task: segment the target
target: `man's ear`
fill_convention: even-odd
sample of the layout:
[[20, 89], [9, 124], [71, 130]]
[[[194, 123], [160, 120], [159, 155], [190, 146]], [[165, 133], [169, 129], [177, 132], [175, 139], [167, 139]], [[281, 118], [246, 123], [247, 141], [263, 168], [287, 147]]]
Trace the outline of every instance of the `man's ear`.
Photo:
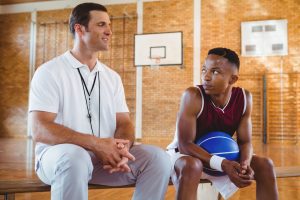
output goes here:
[[238, 75], [231, 75], [231, 77], [229, 83], [229, 84], [233, 85], [236, 81], [237, 83], [238, 77]]
[[82, 36], [84, 31], [85, 31], [85, 27], [84, 26], [79, 24], [75, 24], [74, 27], [75, 33], [76, 33], [80, 36]]

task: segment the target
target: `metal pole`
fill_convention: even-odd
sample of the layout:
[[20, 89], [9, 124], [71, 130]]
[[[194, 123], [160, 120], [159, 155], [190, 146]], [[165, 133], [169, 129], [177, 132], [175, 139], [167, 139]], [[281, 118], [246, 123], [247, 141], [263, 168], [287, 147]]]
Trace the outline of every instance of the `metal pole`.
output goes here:
[[[136, 116], [135, 123], [135, 135], [136, 139], [141, 139], [142, 137], [142, 80], [143, 70], [142, 66], [137, 66], [136, 69], [136, 113], [135, 118]], [[139, 34], [143, 33], [143, 1], [141, 0], [137, 0], [137, 17], [138, 15], [137, 24], [137, 33]]]
[[264, 73], [263, 78], [263, 143], [266, 144], [267, 142], [267, 89], [266, 76]]
[[[30, 86], [31, 80], [35, 71], [36, 59], [36, 38], [37, 32], [36, 28], [37, 24], [37, 12], [35, 11], [34, 10], [31, 14], [31, 19], [30, 36], [30, 47], [29, 64], [29, 84], [28, 88], [30, 89]], [[28, 127], [30, 126], [27, 126], [27, 136], [30, 137], [31, 137], [31, 131]], [[29, 124], [31, 119], [29, 117], [28, 120], [28, 124]], [[29, 103], [29, 100], [28, 101]]]

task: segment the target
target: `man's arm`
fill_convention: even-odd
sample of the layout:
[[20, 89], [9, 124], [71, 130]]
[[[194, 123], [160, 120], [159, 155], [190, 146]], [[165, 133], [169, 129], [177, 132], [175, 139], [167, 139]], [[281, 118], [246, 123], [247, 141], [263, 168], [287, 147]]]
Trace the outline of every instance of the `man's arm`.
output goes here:
[[117, 113], [116, 116], [116, 127], [115, 138], [129, 140], [129, 146], [130, 148], [133, 144], [135, 139], [135, 132], [133, 124], [131, 121], [130, 116], [128, 112], [123, 112], [121, 113]]
[[75, 144], [81, 146], [86, 149], [92, 150], [95, 145], [95, 141], [93, 136], [89, 135], [82, 134], [71, 129], [56, 123], [54, 121], [57, 115], [58, 114], [48, 112], [38, 111], [31, 111], [29, 114], [32, 120], [32, 133], [33, 139], [37, 142], [45, 143], [46, 144], [53, 145], [67, 143]]
[[56, 115], [55, 113], [36, 111], [31, 111], [29, 115], [30, 115], [32, 123], [32, 127], [33, 139], [37, 142], [53, 145], [67, 143], [78, 145], [82, 147], [95, 153], [95, 154], [104, 164], [108, 164], [112, 166], [116, 166], [121, 161], [121, 157], [128, 157], [130, 160], [133, 156], [127, 151], [122, 151], [121, 153], [117, 147], [117, 143], [123, 143], [125, 144], [129, 142], [125, 140], [117, 140], [113, 138], [98, 138], [89, 134], [85, 134], [77, 132], [62, 125], [58, 124], [54, 122]]
[[[129, 150], [132, 146], [135, 140], [134, 127], [131, 121], [130, 116], [128, 112], [123, 112], [121, 113], [117, 113], [116, 116], [116, 131], [114, 137], [116, 138], [123, 139], [129, 141], [128, 143], [124, 145], [124, 143], [118, 143], [117, 146], [120, 151], [123, 151], [128, 152]], [[120, 172], [130, 172], [131, 170], [128, 165], [128, 157], [122, 157], [121, 161], [116, 165], [118, 166], [106, 165], [105, 164], [104, 169], [108, 169], [110, 173], [122, 171]], [[131, 160], [136, 160], [133, 156]]]
[[201, 95], [198, 89], [194, 87], [189, 87], [184, 93], [181, 100], [179, 113], [178, 116], [177, 129], [178, 133], [178, 137], [179, 149], [181, 153], [193, 156], [200, 159], [205, 165], [209, 166], [209, 162], [211, 155], [200, 147], [194, 143], [196, 136], [196, 124], [197, 116], [200, 111], [202, 104], [202, 100]]

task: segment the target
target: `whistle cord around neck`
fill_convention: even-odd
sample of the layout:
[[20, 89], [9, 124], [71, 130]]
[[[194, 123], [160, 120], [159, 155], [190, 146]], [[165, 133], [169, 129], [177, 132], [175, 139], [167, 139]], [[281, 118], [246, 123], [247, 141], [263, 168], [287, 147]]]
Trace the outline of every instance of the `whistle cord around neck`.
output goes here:
[[[92, 133], [93, 136], [94, 134], [92, 123], [91, 108], [91, 99], [90, 97], [94, 88], [97, 77], [98, 71], [95, 75], [94, 81], [93, 82], [92, 87], [90, 91], [88, 91], [88, 89], [81, 73], [78, 67], [77, 69], [80, 76], [83, 89], [86, 105], [87, 110], [88, 114], [87, 116], [89, 120], [90, 125]], [[88, 95], [89, 102], [87, 102], [87, 96]], [[99, 100], [100, 98], [100, 93], [99, 95]], [[98, 77], [99, 79], [99, 74]], [[99, 87], [100, 89], [100, 84]], [[100, 103], [99, 105], [100, 108]], [[100, 117], [100, 112], [99, 115]], [[87, 93], [87, 95], [85, 94]], [[98, 101], [100, 102], [100, 100]]]
[[101, 86], [100, 81], [101, 83], [100, 78], [100, 73], [98, 72], [97, 71], [98, 75], [98, 83], [99, 97], [98, 99], [99, 103], [99, 132], [98, 136], [100, 137], [101, 131]]

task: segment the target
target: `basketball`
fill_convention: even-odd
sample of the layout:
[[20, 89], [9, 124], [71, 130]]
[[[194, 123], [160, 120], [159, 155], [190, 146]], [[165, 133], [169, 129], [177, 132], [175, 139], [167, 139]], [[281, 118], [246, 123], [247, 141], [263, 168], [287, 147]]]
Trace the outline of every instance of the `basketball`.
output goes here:
[[[234, 139], [228, 134], [224, 132], [216, 131], [214, 132], [210, 132], [206, 134], [200, 138], [196, 141], [196, 144], [201, 147], [209, 153], [213, 155], [215, 155], [226, 158], [228, 160], [240, 161], [239, 160], [239, 149], [238, 145]], [[210, 168], [204, 167], [203, 171], [208, 174], [214, 176], [222, 176], [227, 174], [225, 172], [221, 172]]]

